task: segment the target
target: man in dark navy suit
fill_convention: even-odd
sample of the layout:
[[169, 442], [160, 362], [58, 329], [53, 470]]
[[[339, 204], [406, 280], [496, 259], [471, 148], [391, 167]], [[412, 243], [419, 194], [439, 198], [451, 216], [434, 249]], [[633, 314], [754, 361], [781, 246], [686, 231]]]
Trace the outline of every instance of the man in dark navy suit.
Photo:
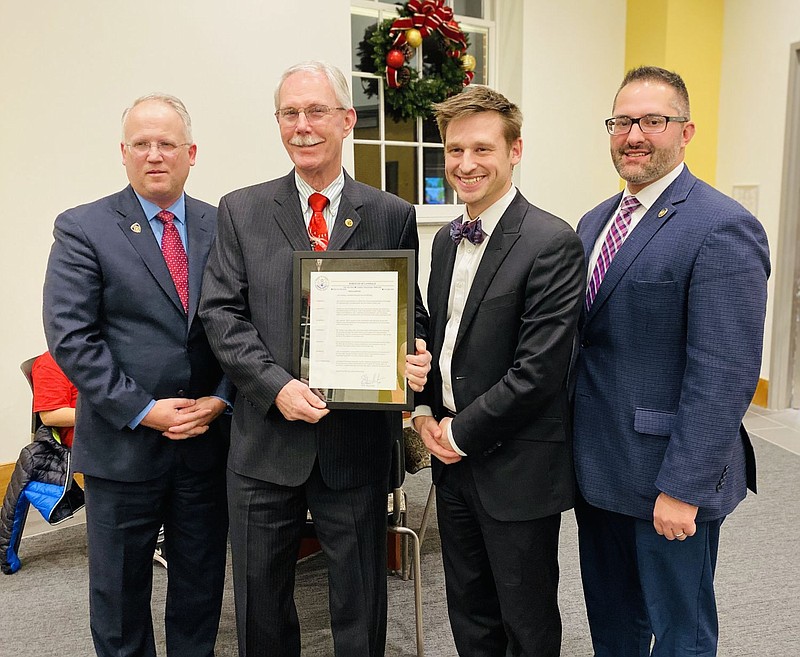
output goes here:
[[57, 219], [44, 288], [44, 326], [51, 354], [79, 391], [73, 452], [76, 470], [85, 474], [90, 591], [90, 621], [96, 652], [101, 657], [125, 655], [156, 656], [151, 617], [152, 559], [160, 526], [165, 525], [169, 572], [165, 618], [167, 653], [170, 657], [200, 657], [213, 655], [220, 615], [226, 554], [227, 518], [224, 471], [228, 436], [220, 417], [231, 395], [197, 316], [202, 274], [216, 230], [216, 208], [184, 194], [184, 184], [196, 155], [189, 116], [181, 100], [161, 93], [139, 98], [123, 115], [121, 152], [130, 185], [121, 192], [62, 213]]
[[679, 75], [653, 66], [630, 70], [615, 97], [612, 117], [606, 121], [613, 161], [627, 188], [585, 215], [578, 227], [589, 265], [575, 392], [575, 465], [582, 499], [577, 506], [582, 576], [592, 638], [596, 657], [716, 656], [718, 628], [713, 582], [721, 523], [755, 485], [755, 463], [751, 444], [741, 422], [755, 389], [760, 369], [769, 264], [767, 237], [760, 223], [744, 208], [692, 175], [683, 163], [685, 149], [695, 133], [686, 87]]

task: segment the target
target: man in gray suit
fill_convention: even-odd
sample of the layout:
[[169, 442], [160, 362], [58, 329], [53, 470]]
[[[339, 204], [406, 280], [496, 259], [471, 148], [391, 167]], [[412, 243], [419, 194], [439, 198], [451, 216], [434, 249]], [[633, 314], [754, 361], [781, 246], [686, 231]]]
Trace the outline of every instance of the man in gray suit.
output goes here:
[[[240, 654], [297, 657], [300, 653], [300, 632], [293, 596], [295, 561], [307, 510], [311, 511], [318, 537], [328, 558], [332, 628], [336, 655], [341, 657], [380, 656], [384, 653], [386, 622], [386, 500], [392, 445], [402, 432], [400, 412], [332, 410], [292, 373], [292, 253], [311, 249], [354, 250], [418, 249], [414, 207], [401, 199], [352, 180], [342, 169], [342, 144], [357, 122], [346, 79], [339, 70], [318, 61], [290, 67], [282, 76], [275, 95], [276, 115], [283, 143], [295, 167], [287, 176], [227, 194], [220, 202], [218, 238], [207, 267], [200, 312], [218, 359], [240, 392], [234, 410], [228, 482], [235, 597]], [[417, 354], [407, 357], [406, 374], [414, 391], [423, 387], [431, 361], [423, 340], [416, 339]], [[416, 289], [416, 331], [418, 338], [426, 334], [427, 314]]]
[[51, 354], [79, 391], [73, 452], [76, 470], [85, 474], [90, 593], [91, 628], [97, 655], [156, 657], [151, 616], [152, 558], [160, 526], [165, 525], [169, 572], [165, 619], [168, 656], [200, 657], [213, 655], [220, 615], [226, 555], [227, 516], [224, 473], [228, 436], [221, 414], [230, 395], [197, 315], [202, 274], [215, 233], [215, 208], [184, 194], [184, 185], [196, 155], [189, 116], [182, 102], [173, 96], [154, 94], [140, 98], [123, 114], [122, 160], [131, 184], [119, 193], [64, 212], [57, 218], [44, 287], [44, 327]]

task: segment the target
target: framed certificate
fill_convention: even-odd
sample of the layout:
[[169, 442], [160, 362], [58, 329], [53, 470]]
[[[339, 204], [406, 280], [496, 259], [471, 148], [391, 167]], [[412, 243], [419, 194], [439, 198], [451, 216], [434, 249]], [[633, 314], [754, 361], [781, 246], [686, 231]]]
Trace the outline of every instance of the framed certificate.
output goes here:
[[333, 409], [408, 410], [413, 409], [413, 394], [404, 377], [406, 354], [414, 352], [415, 300], [415, 252], [411, 250], [389, 250], [385, 251], [351, 251], [295, 252], [293, 265], [294, 305], [293, 375], [307, 384]]

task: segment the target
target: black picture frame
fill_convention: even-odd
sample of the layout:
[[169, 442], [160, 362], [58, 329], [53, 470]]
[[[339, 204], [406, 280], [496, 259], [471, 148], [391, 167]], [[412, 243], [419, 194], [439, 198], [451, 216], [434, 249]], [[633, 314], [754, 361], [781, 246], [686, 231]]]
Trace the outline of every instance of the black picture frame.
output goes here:
[[293, 375], [300, 380], [308, 383], [310, 366], [309, 356], [312, 337], [310, 313], [311, 272], [397, 272], [397, 335], [396, 346], [397, 366], [396, 379], [397, 385], [394, 389], [328, 388], [314, 390], [332, 409], [378, 410], [396, 410], [401, 411], [413, 409], [413, 393], [404, 377], [405, 354], [414, 354], [416, 267], [416, 259], [414, 250], [347, 250], [343, 251], [297, 251], [293, 257]]

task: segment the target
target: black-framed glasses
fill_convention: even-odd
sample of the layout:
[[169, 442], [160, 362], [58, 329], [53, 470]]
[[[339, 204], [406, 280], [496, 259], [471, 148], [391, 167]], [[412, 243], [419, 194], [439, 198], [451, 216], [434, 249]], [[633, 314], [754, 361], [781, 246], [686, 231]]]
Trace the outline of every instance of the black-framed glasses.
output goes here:
[[604, 123], [610, 135], [621, 135], [628, 134], [631, 130], [634, 124], [638, 125], [642, 133], [647, 134], [652, 134], [661, 133], [665, 131], [669, 122], [677, 122], [682, 123], [690, 120], [686, 117], [649, 114], [638, 118], [634, 118], [627, 116], [619, 116], [608, 118]]
[[307, 121], [312, 124], [321, 122], [334, 111], [339, 110], [345, 110], [348, 108], [342, 107], [332, 107], [325, 105], [314, 105], [303, 108], [296, 108], [290, 107], [278, 109], [274, 114], [280, 123], [290, 126], [296, 125], [299, 119], [299, 115], [303, 112]]
[[189, 143], [184, 143], [178, 144], [168, 141], [151, 142], [147, 141], [137, 141], [135, 142], [126, 144], [129, 150], [137, 155], [141, 156], [149, 154], [152, 148], [156, 148], [163, 156], [167, 156], [174, 155], [180, 147], [192, 145]]

